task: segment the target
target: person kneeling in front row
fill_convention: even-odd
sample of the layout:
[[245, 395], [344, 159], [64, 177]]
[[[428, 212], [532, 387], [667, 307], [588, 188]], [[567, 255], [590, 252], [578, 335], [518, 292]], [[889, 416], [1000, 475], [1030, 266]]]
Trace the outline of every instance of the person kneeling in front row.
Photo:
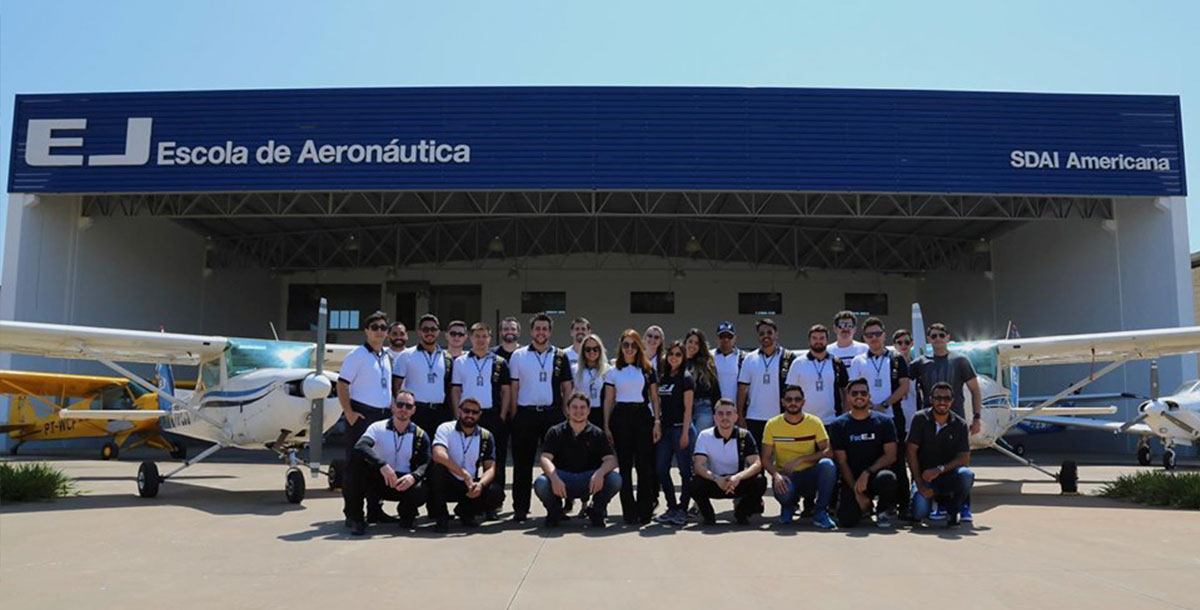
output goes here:
[[534, 492], [547, 510], [546, 527], [556, 527], [564, 517], [564, 500], [584, 499], [585, 509], [592, 526], [604, 528], [608, 502], [621, 490], [621, 477], [615, 470], [619, 463], [605, 434], [599, 427], [589, 422], [590, 404], [588, 396], [581, 392], [574, 392], [567, 401], [567, 420], [549, 428], [542, 442], [540, 463], [544, 473], [534, 483]]
[[[490, 431], [477, 425], [482, 413], [482, 407], [477, 399], [469, 397], [461, 401], [458, 410], [458, 421], [439, 424], [433, 440], [433, 464], [429, 470], [430, 489], [429, 516], [435, 520], [435, 532], [448, 531], [447, 501], [457, 502], [455, 513], [465, 527], [477, 527], [477, 516], [484, 512], [497, 510], [503, 502], [503, 491], [496, 477], [496, 450], [494, 438]], [[482, 475], [476, 476], [480, 469], [482, 463]]]
[[766, 487], [757, 445], [750, 431], [735, 425], [737, 418], [737, 407], [731, 399], [720, 398], [714, 408], [715, 426], [699, 432], [693, 457], [694, 471], [690, 490], [705, 524], [715, 524], [715, 515], [711, 500], [715, 498], [732, 498], [734, 502], [734, 513], [737, 524], [747, 524], [751, 515], [763, 513], [763, 497]]
[[815, 495], [815, 511], [811, 522], [820, 529], [836, 529], [836, 524], [828, 513], [828, 509], [837, 475], [837, 469], [832, 460], [827, 433], [819, 417], [802, 412], [805, 403], [803, 389], [799, 386], [790, 385], [785, 388], [782, 400], [784, 413], [771, 418], [766, 424], [763, 435], [762, 462], [770, 476], [775, 496], [781, 507], [779, 524], [790, 524], [801, 497], [807, 498]]
[[353, 535], [364, 535], [367, 526], [363, 513], [364, 498], [371, 507], [383, 500], [397, 501], [400, 527], [411, 530], [420, 506], [426, 502], [426, 490], [423, 483], [430, 458], [429, 440], [427, 434], [410, 420], [417, 407], [413, 394], [406, 390], [400, 390], [393, 399], [390, 418], [372, 423], [364, 432], [355, 445], [354, 475], [347, 480], [347, 520]]
[[897, 441], [895, 425], [891, 417], [872, 409], [869, 381], [861, 377], [848, 382], [847, 391], [850, 410], [836, 418], [830, 425], [828, 431], [835, 457], [843, 482], [841, 496], [837, 512], [839, 526], [852, 527], [871, 514], [873, 499], [877, 498], [876, 525], [881, 528], [890, 528], [895, 517], [894, 509], [898, 492], [897, 476], [892, 469], [897, 457]]
[[939, 382], [932, 387], [930, 398], [931, 407], [915, 413], [908, 437], [907, 460], [913, 480], [911, 508], [914, 520], [921, 520], [929, 516], [932, 500], [936, 498], [940, 506], [946, 507], [948, 514], [947, 527], [959, 525], [962, 506], [969, 496], [974, 480], [974, 473], [967, 467], [970, 461], [969, 432], [966, 422], [952, 413], [953, 391], [949, 382]]

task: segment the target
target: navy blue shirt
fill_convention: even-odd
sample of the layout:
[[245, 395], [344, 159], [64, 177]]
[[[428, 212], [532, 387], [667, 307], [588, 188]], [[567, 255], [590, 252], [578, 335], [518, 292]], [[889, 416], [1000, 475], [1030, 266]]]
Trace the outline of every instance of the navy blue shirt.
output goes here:
[[658, 390], [660, 400], [662, 426], [682, 425], [684, 412], [684, 394], [688, 391], [694, 391], [694, 383], [691, 373], [685, 371], [683, 375], [665, 376], [659, 380]]
[[884, 454], [884, 444], [898, 442], [893, 418], [876, 411], [871, 411], [866, 419], [860, 420], [854, 419], [849, 412], [841, 414], [828, 426], [828, 433], [833, 451], [846, 451], [848, 465], [856, 478]]

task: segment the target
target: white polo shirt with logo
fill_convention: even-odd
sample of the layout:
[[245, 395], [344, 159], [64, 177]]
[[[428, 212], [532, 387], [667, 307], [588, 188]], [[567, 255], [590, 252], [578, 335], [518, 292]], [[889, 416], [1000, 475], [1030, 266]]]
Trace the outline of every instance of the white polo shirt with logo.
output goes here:
[[437, 346], [432, 354], [417, 345], [404, 349], [400, 357], [393, 366], [393, 376], [403, 378], [403, 388], [412, 392], [416, 402], [440, 404], [446, 400], [446, 355], [440, 346]]
[[390, 465], [397, 474], [408, 474], [411, 470], [411, 461], [415, 438], [414, 430], [418, 428], [410, 422], [409, 427], [402, 433], [390, 427], [394, 419], [388, 418], [370, 424], [363, 433], [363, 437], [369, 437], [374, 441], [373, 450], [378, 458]]
[[[449, 456], [454, 463], [479, 477], [479, 462], [495, 461], [494, 443], [489, 449], [489, 453], [481, 457], [480, 455], [482, 436], [480, 427], [476, 426], [470, 435], [463, 433], [460, 422], [453, 421], [440, 424], [436, 430], [432, 445], [445, 447]], [[464, 480], [456, 474], [450, 473], [458, 480]]]
[[766, 421], [780, 413], [780, 377], [782, 358], [785, 350], [777, 346], [771, 356], [763, 356], [761, 349], [756, 349], [745, 356], [738, 377], [739, 385], [748, 385], [746, 416], [746, 420]]
[[554, 380], [554, 362], [557, 348], [548, 345], [545, 351], [540, 353], [533, 349], [532, 345], [526, 345], [513, 352], [509, 365], [511, 379], [520, 382], [515, 404], [523, 407], [553, 405], [556, 392], [560, 391]]
[[350, 400], [381, 409], [389, 409], [391, 402], [391, 359], [386, 349], [377, 353], [372, 351], [367, 344], [359, 346], [346, 356], [339, 372], [339, 381], [346, 381], [350, 387]]
[[[626, 365], [622, 368], [612, 367], [607, 371], [604, 381], [605, 386], [614, 386], [615, 403], [641, 403], [645, 401], [645, 389], [647, 376], [643, 369], [634, 365]], [[656, 374], [652, 371], [649, 375], [650, 384], [657, 383]]]
[[738, 440], [736, 428], [732, 430], [728, 442], [718, 436], [716, 427], [703, 430], [699, 433], [696, 440], [694, 455], [705, 455], [708, 459], [707, 469], [716, 476], [726, 476], [734, 474], [740, 471], [740, 464], [738, 448]]
[[892, 386], [891, 372], [892, 366], [891, 357], [900, 357], [892, 353], [890, 349], [885, 349], [884, 356], [876, 357], [869, 351], [857, 356], [853, 359], [848, 372], [850, 381], [859, 378], [865, 378], [868, 383], [871, 403], [875, 405], [883, 405], [895, 390]]
[[835, 404], [836, 378], [835, 356], [829, 355], [822, 359], [817, 359], [807, 350], [794, 359], [788, 373], [786, 385], [795, 385], [803, 388], [805, 400], [804, 412], [816, 416], [825, 424], [831, 423], [837, 416]]
[[728, 355], [723, 355], [717, 349], [710, 350], [714, 362], [714, 366], [717, 374], [720, 393], [721, 398], [725, 398], [737, 402], [737, 389], [739, 374], [739, 362], [741, 358], [741, 350], [735, 347]]
[[493, 405], [492, 373], [496, 362], [496, 355], [489, 351], [484, 358], [479, 358], [472, 352], [467, 352], [455, 359], [451, 375], [451, 386], [461, 386], [460, 402], [468, 398], [472, 398], [478, 401], [482, 409], [486, 410], [500, 405]]

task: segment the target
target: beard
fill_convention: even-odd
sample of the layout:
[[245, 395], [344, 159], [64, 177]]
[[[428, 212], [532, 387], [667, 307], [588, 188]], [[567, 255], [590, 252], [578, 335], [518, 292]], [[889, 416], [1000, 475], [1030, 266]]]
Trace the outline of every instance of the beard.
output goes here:
[[507, 343], [512, 343], [517, 341], [518, 334], [513, 333], [501, 334], [502, 342]]
[[810, 351], [816, 354], [823, 354], [826, 350], [827, 346], [823, 344], [817, 345], [810, 346]]

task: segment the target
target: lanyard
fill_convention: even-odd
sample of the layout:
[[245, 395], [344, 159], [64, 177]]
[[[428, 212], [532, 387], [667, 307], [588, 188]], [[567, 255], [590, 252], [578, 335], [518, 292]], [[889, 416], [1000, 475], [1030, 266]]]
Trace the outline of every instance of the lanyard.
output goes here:
[[[873, 354], [868, 353], [868, 358], [876, 373], [877, 377], [881, 376], [881, 370], [883, 366], [888, 360], [888, 355], [885, 351], [884, 355], [877, 357]], [[880, 361], [878, 365], [876, 365], [876, 360]]]
[[821, 365], [819, 369], [816, 364], [817, 359], [810, 359], [810, 364], [816, 373], [818, 381], [823, 378], [823, 372], [826, 367], [828, 363], [828, 359], [826, 358], [824, 359], [820, 359]]
[[494, 357], [490, 354], [488, 355], [481, 360], [476, 358], [473, 353], [471, 357], [473, 366], [476, 368], [478, 377], [482, 377], [482, 372], [485, 367], [475, 362], [480, 361], [485, 365]]
[[535, 350], [531, 349], [539, 363], [540, 368], [544, 373], [546, 360], [552, 352], [552, 348], [548, 348], [544, 353], [540, 354]]
[[384, 360], [387, 359], [390, 361], [386, 350], [381, 350], [377, 356], [374, 352], [370, 352], [375, 358], [377, 362], [377, 366], [380, 372], [380, 377], [381, 385], [384, 389], [388, 389], [388, 379], [390, 375], [389, 367], [384, 367]]
[[434, 366], [441, 351], [439, 346], [434, 349], [433, 354], [429, 354], [426, 350], [419, 348], [417, 349], [421, 352], [427, 363], [428, 371], [431, 376], [434, 374]]
[[468, 454], [477, 434], [474, 434], [469, 437], [465, 435], [459, 430], [460, 444], [463, 448], [462, 453], [461, 465], [465, 470], [465, 466]]
[[763, 356], [760, 350], [760, 358], [763, 358], [764, 366], [764, 373], [769, 375], [772, 362], [772, 360], [778, 356], [781, 351], [777, 348], [775, 352], [772, 356], [768, 357]]
[[393, 428], [393, 433], [395, 440], [394, 458], [393, 461], [395, 462], [394, 467], [398, 467], [403, 448], [404, 439], [408, 436], [407, 429], [404, 434], [397, 433]]

